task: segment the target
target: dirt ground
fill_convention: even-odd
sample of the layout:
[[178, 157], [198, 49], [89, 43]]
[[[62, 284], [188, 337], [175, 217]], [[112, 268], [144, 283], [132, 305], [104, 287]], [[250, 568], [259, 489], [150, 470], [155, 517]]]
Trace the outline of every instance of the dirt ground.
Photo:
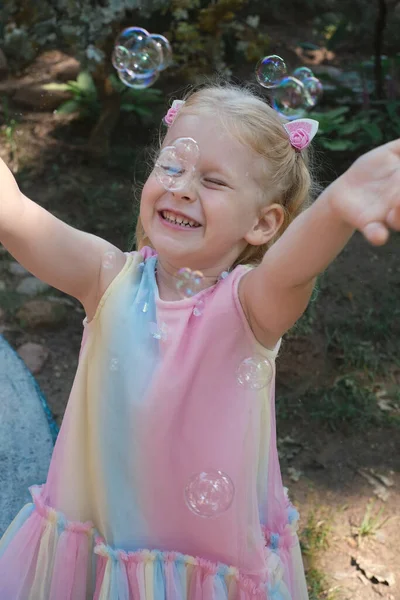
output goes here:
[[[371, 247], [356, 234], [346, 249], [321, 279], [319, 295], [299, 325], [285, 338], [278, 362], [278, 436], [283, 478], [301, 514], [301, 535], [310, 588], [310, 597], [314, 599], [400, 599], [400, 407], [399, 316], [400, 268], [399, 264], [400, 236], [395, 234], [386, 246], [378, 249]], [[131, 167], [120, 169], [116, 157], [121, 155], [120, 139], [116, 138], [112, 157], [106, 166], [91, 162], [79, 148], [76, 125], [46, 112], [29, 112], [18, 108], [13, 151], [4, 135], [0, 138], [0, 155], [13, 164], [23, 191], [40, 204], [72, 225], [105, 237], [127, 250], [132, 229], [135, 179], [133, 168], [142, 155], [141, 150], [133, 153]], [[72, 299], [66, 324], [56, 329], [26, 329], [17, 319], [4, 291], [0, 296], [0, 304], [6, 312], [2, 333], [15, 348], [27, 341], [37, 342], [49, 350], [49, 357], [36, 377], [59, 424], [62, 419], [77, 364], [84, 314], [80, 304]], [[15, 279], [4, 267], [0, 274], [9, 289], [15, 288]], [[11, 258], [4, 253], [0, 258], [3, 268]], [[136, 144], [133, 131], [130, 140]]]

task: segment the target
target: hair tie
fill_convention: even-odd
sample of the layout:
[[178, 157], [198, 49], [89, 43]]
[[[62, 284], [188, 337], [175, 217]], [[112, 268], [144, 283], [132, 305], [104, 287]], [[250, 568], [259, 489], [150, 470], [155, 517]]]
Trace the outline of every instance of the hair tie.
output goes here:
[[171, 107], [163, 119], [164, 124], [168, 127], [172, 126], [172, 125], [176, 118], [180, 110], [185, 103], [185, 101], [181, 100], [174, 100]]
[[283, 125], [289, 136], [289, 140], [293, 148], [300, 151], [308, 147], [318, 130], [319, 124], [317, 120], [307, 119], [302, 119], [294, 120]]

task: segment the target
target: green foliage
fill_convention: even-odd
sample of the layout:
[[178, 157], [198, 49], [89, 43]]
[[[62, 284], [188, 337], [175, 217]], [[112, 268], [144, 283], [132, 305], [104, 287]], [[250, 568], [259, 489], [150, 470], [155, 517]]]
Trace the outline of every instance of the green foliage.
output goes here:
[[31, 0], [4, 0], [1, 12], [0, 43], [8, 58], [16, 65], [23, 65], [30, 61], [44, 49], [53, 48], [66, 49], [83, 63], [84, 67], [94, 70], [105, 61], [110, 45], [118, 32], [121, 23], [129, 16], [137, 20], [139, 11], [141, 20], [148, 18], [152, 13], [165, 6], [165, 0], [105, 0], [101, 2], [90, 0], [42, 0], [35, 2]]
[[[69, 81], [63, 84], [57, 83], [46, 84], [42, 87], [49, 91], [61, 91], [70, 93], [72, 98], [62, 103], [57, 109], [57, 113], [62, 114], [78, 113], [81, 118], [89, 118], [93, 120], [97, 119], [100, 113], [101, 105], [97, 88], [94, 82], [93, 78], [89, 72], [83, 71], [78, 76], [76, 81]], [[155, 88], [151, 88], [142, 90], [136, 90], [126, 87], [113, 73], [108, 79], [111, 86], [121, 97], [120, 111], [134, 114], [142, 121], [147, 122], [152, 119], [154, 112], [154, 108], [161, 104], [162, 99], [162, 95], [161, 91]]]
[[231, 75], [233, 65], [243, 61], [255, 62], [267, 52], [269, 43], [268, 37], [260, 27], [260, 16], [248, 14], [250, 10], [250, 0], [218, 0], [212, 1], [206, 0], [172, 0], [170, 8], [172, 17], [169, 29], [169, 38], [173, 45], [176, 71], [191, 80], [217, 72], [227, 77]]
[[362, 521], [356, 532], [360, 545], [361, 545], [364, 539], [368, 537], [372, 537], [376, 535], [379, 530], [389, 521], [389, 517], [383, 517], [384, 508], [382, 507], [373, 515], [373, 509], [375, 504], [375, 500], [371, 500], [367, 505]]
[[52, 83], [46, 84], [42, 87], [49, 91], [59, 91], [71, 93], [72, 98], [62, 103], [57, 109], [57, 113], [62, 114], [68, 114], [77, 112], [82, 118], [87, 117], [98, 117], [100, 110], [100, 104], [98, 96], [98, 92], [92, 77], [88, 72], [82, 71], [78, 76], [76, 81], [71, 80], [66, 83]]
[[328, 586], [326, 578], [317, 566], [318, 555], [329, 547], [329, 541], [332, 529], [332, 524], [331, 519], [322, 514], [319, 509], [318, 514], [314, 509], [309, 515], [305, 526], [300, 534], [300, 543], [302, 552], [307, 558], [308, 567], [306, 572], [306, 576], [309, 595], [310, 600], [334, 600], [334, 596], [332, 592], [327, 590]]
[[400, 101], [386, 101], [367, 109], [361, 109], [357, 112], [353, 112], [349, 106], [343, 106], [323, 112], [313, 112], [312, 117], [319, 121], [320, 126], [317, 139], [318, 143], [325, 149], [336, 152], [367, 150], [400, 136]]
[[113, 74], [108, 77], [108, 79], [114, 90], [118, 92], [121, 96], [121, 111], [135, 114], [143, 123], [153, 122], [154, 118], [154, 114], [157, 108], [163, 104], [163, 96], [162, 91], [156, 88], [149, 88], [141, 90], [132, 89], [126, 86]]

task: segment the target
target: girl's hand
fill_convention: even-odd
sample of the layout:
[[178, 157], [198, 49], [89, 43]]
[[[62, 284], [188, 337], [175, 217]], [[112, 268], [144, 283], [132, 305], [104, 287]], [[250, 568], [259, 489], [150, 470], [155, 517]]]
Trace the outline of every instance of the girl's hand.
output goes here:
[[389, 237], [389, 229], [400, 231], [400, 138], [375, 149], [361, 156], [346, 172], [327, 188], [326, 192], [330, 201], [332, 210], [349, 225], [362, 232], [368, 241], [374, 245], [382, 245], [386, 243]]

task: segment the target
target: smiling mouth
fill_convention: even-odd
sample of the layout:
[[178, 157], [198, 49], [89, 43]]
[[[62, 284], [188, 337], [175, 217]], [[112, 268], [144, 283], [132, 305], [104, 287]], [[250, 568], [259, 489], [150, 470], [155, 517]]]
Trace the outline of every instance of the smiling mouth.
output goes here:
[[184, 227], [191, 228], [197, 228], [201, 227], [201, 224], [193, 220], [183, 216], [178, 215], [167, 210], [163, 210], [159, 213], [164, 220], [170, 223]]

